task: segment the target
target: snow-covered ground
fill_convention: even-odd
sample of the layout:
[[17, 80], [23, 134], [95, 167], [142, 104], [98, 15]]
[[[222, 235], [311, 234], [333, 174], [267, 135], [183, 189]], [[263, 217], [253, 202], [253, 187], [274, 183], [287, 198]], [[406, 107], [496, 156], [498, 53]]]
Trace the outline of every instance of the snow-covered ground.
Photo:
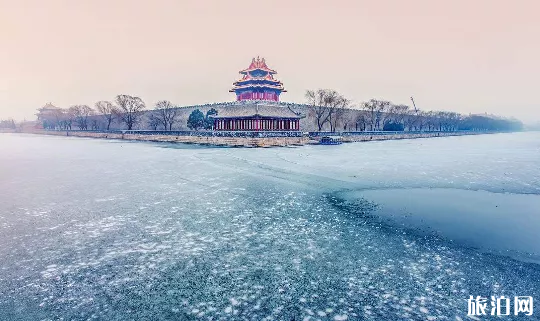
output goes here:
[[287, 148], [257, 149], [211, 148], [182, 145], [0, 134], [0, 320], [373, 320], [466, 320], [468, 295], [527, 295], [540, 298], [540, 267], [535, 261], [540, 240], [540, 211], [536, 211], [540, 190], [540, 133], [517, 133]]

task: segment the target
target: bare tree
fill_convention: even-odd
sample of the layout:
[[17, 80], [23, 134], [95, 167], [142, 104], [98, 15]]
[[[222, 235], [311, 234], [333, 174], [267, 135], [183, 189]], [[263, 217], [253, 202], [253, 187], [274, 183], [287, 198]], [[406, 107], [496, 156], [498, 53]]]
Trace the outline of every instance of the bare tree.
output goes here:
[[99, 128], [99, 124], [97, 119], [92, 119], [91, 124], [92, 128], [91, 126], [92, 130], [98, 130]]
[[96, 110], [103, 116], [107, 124], [106, 130], [110, 130], [110, 126], [115, 117], [118, 113], [118, 108], [115, 106], [109, 101], [97, 101], [95, 105]]
[[139, 122], [142, 112], [146, 106], [145, 105], [141, 98], [128, 95], [118, 95], [115, 100], [118, 107], [117, 117], [126, 124], [128, 130], [132, 130], [134, 126]]
[[392, 124], [396, 124], [403, 125], [403, 127], [405, 127], [404, 120], [405, 118], [408, 114], [409, 106], [405, 105], [396, 105], [390, 104], [387, 108], [387, 110], [383, 118], [384, 119], [382, 123], [383, 125], [383, 130], [387, 125]]
[[388, 101], [376, 100], [377, 99], [372, 99], [367, 102], [364, 102], [362, 106], [365, 111], [366, 109], [367, 113], [368, 122], [370, 126], [370, 130], [373, 131], [378, 123], [380, 123], [381, 117], [382, 119], [382, 114], [385, 110], [390, 104]]
[[377, 107], [375, 113], [375, 123], [377, 130], [381, 130], [381, 123], [383, 123], [384, 119], [388, 113], [389, 109], [392, 105], [392, 103], [388, 101], [384, 101], [380, 100], [382, 101], [377, 101]]
[[[67, 129], [66, 126], [66, 119], [69, 117], [66, 117], [68, 113], [68, 110], [64, 109], [58, 109], [52, 112], [54, 121], [56, 124], [55, 128], [56, 126], [60, 129]], [[71, 129], [71, 122], [72, 118], [70, 117], [69, 116], [70, 121], [69, 125], [69, 129]]]
[[432, 111], [429, 111], [424, 113], [425, 120], [429, 131], [436, 130], [437, 128], [438, 123], [437, 122], [437, 116], [436, 112]]
[[312, 90], [307, 90], [305, 96], [307, 100], [308, 104], [312, 106], [311, 108], [314, 113], [318, 127], [318, 131], [321, 131], [324, 125], [328, 121], [329, 113], [329, 108], [323, 104], [325, 99], [326, 91], [322, 89], [316, 91]]
[[14, 120], [12, 119], [7, 119], [5, 120], [0, 120], [0, 129], [16, 129], [17, 127]]
[[424, 130], [424, 129], [427, 124], [427, 119], [426, 112], [424, 111], [418, 111], [417, 109], [416, 114], [416, 116], [414, 124], [417, 129], [421, 131]]
[[440, 131], [451, 131], [456, 130], [459, 126], [459, 124], [463, 118], [460, 114], [453, 112], [440, 111], [433, 113], [433, 122], [436, 128]]
[[349, 100], [338, 94], [330, 103], [330, 109], [329, 117], [330, 131], [335, 132], [339, 122], [343, 121], [345, 114], [346, 108], [349, 106], [350, 102]]
[[343, 113], [342, 117], [340, 121], [340, 128], [342, 128], [344, 132], [345, 131], [355, 131], [354, 126], [356, 119], [355, 115], [357, 114], [357, 111], [353, 110], [354, 106], [347, 106], [347, 109], [343, 109]]
[[75, 105], [70, 107], [68, 111], [69, 111], [71, 115], [73, 115], [75, 121], [80, 130], [87, 130], [88, 128], [88, 117], [94, 114], [94, 113], [93, 109], [86, 105]]
[[367, 112], [367, 121], [370, 126], [370, 130], [372, 131], [374, 130], [375, 122], [375, 112], [377, 108], [377, 104], [375, 99], [371, 99], [371, 100], [362, 104], [362, 108]]
[[463, 121], [464, 117], [464, 116], [460, 114], [455, 112], [451, 112], [449, 115], [449, 120], [451, 128], [448, 130], [458, 130], [460, 123]]
[[[151, 112], [150, 113], [148, 117], [148, 126], [153, 130], [157, 130], [157, 127], [161, 124], [161, 120], [158, 115], [155, 114], [157, 113]], [[166, 127], [165, 128], [166, 130]]]
[[379, 130], [382, 124], [383, 131], [385, 126], [394, 121], [396, 110], [396, 105], [390, 103], [387, 105], [383, 105], [378, 108], [376, 112], [376, 126]]
[[355, 121], [355, 130], [358, 131], [364, 131], [366, 130], [366, 126], [368, 121], [365, 113], [364, 112], [360, 112]]
[[[331, 130], [335, 130], [335, 126], [343, 115], [339, 109], [345, 108], [350, 102], [337, 92], [338, 91], [327, 89], [318, 89], [317, 91], [307, 90], [305, 96], [315, 116], [318, 128], [318, 131], [321, 131], [326, 123], [330, 122]], [[338, 111], [339, 115], [332, 115]], [[333, 118], [333, 124], [331, 121]]]
[[172, 127], [176, 121], [176, 118], [178, 113], [177, 108], [168, 101], [164, 100], [156, 103], [155, 111], [155, 117], [157, 117], [163, 126], [165, 130], [172, 130]]
[[57, 117], [57, 122], [59, 125], [60, 129], [67, 130], [71, 130], [72, 128], [72, 124], [75, 118], [75, 114], [73, 109], [71, 108], [67, 108], [69, 109], [60, 109], [55, 112], [55, 116]]
[[415, 109], [408, 109], [403, 117], [403, 121], [404, 127], [406, 130], [411, 131], [415, 129], [417, 129], [421, 130], [423, 126], [423, 118], [421, 112]]

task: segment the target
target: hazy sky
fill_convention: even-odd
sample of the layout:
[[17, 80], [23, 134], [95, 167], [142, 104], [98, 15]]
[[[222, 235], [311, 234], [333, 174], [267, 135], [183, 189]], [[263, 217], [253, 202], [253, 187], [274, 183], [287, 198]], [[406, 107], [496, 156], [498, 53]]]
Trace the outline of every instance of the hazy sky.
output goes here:
[[234, 95], [228, 92], [233, 82], [239, 78], [238, 71], [247, 67], [254, 56], [265, 57], [269, 66], [277, 71], [288, 92], [282, 95], [283, 101], [304, 102], [305, 89], [329, 88], [336, 89], [357, 103], [374, 97], [409, 104], [411, 94], [421, 109], [452, 110], [464, 113], [485, 112], [517, 117], [523, 120], [540, 120], [540, 0], [451, 0], [353, 1], [283, 0], [263, 1], [219, 0], [210, 1], [120, 0], [0, 0], [0, 118], [33, 119], [35, 110], [49, 101], [60, 107], [81, 104], [93, 105], [97, 100], [113, 100], [117, 94], [139, 95], [150, 107], [163, 98], [181, 105], [234, 100]]

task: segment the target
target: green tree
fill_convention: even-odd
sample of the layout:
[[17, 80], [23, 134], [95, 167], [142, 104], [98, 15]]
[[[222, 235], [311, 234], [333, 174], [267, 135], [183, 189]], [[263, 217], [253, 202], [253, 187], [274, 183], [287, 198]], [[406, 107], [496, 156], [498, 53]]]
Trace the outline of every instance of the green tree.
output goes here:
[[212, 129], [212, 128], [214, 121], [210, 116], [214, 115], [218, 115], [218, 111], [216, 109], [212, 108], [211, 109], [207, 111], [205, 119], [205, 124], [204, 128], [207, 129]]
[[192, 111], [188, 118], [187, 122], [187, 126], [191, 129], [193, 130], [197, 130], [204, 127], [205, 123], [205, 117], [203, 113], [198, 109], [194, 109], [196, 110]]

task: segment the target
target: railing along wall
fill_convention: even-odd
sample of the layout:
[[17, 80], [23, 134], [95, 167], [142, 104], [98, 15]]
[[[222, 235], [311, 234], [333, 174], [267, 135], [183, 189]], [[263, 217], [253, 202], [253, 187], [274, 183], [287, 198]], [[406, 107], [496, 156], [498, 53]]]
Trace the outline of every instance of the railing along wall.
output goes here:
[[185, 136], [208, 137], [244, 137], [253, 138], [276, 137], [298, 137], [307, 136], [311, 137], [334, 136], [369, 136], [392, 135], [428, 134], [462, 134], [485, 133], [496, 133], [489, 131], [469, 131], [465, 130], [447, 131], [376, 131], [342, 132], [312, 132], [290, 131], [182, 131], [150, 130], [63, 130], [55, 129], [57, 130], [47, 130], [45, 131], [65, 132], [68, 136], [70, 132], [116, 134], [150, 135], [169, 136]]
[[245, 137], [252, 138], [275, 137], [302, 137], [303, 133], [299, 131], [180, 131], [150, 130], [75, 130], [45, 130], [47, 131], [64, 132], [68, 135], [71, 133], [92, 133], [115, 134], [128, 135], [126, 134], [139, 135], [170, 136], [184, 136], [207, 137]]

